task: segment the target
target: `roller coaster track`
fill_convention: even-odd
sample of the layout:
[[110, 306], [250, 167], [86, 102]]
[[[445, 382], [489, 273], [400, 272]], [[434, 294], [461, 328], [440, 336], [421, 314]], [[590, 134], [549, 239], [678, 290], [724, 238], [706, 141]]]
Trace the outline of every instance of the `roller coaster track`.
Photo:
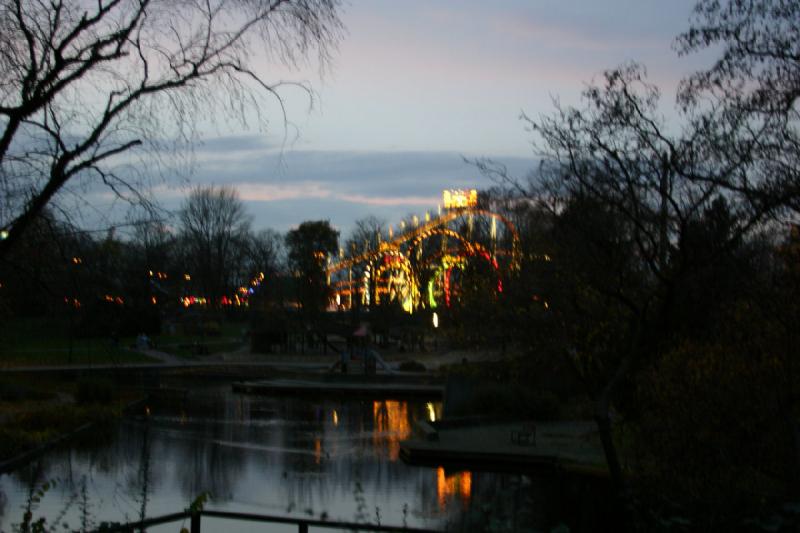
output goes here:
[[[441, 278], [441, 284], [444, 288], [446, 305], [450, 305], [450, 282], [453, 269], [463, 270], [466, 263], [474, 258], [482, 258], [491, 264], [497, 278], [497, 290], [502, 291], [502, 277], [518, 269], [520, 257], [518, 232], [512, 223], [504, 216], [487, 210], [474, 208], [463, 208], [448, 211], [433, 219], [380, 243], [377, 248], [333, 262], [326, 267], [329, 281], [337, 297], [337, 304], [341, 305], [341, 296], [347, 296], [348, 303], [352, 305], [354, 293], [358, 298], [367, 295], [366, 304], [372, 303], [369, 294], [374, 294], [374, 303], [379, 303], [384, 296], [399, 300], [406, 311], [411, 312], [419, 306], [425, 306], [420, 289], [420, 270], [432, 271]], [[491, 219], [491, 245], [487, 246], [448, 226], [458, 220], [468, 220], [470, 229], [475, 218]], [[423, 241], [436, 236], [442, 238], [441, 250], [423, 252]], [[497, 221], [501, 223], [505, 231], [504, 238], [499, 245], [496, 236]], [[428, 280], [428, 302], [435, 307], [432, 291], [432, 281]], [[457, 247], [447, 246], [447, 242], [457, 243]], [[347, 279], [337, 279], [347, 272]], [[354, 279], [353, 269], [359, 272]]]
[[409, 242], [420, 241], [431, 235], [436, 234], [441, 227], [447, 229], [455, 236], [466, 241], [465, 237], [447, 228], [447, 224], [465, 216], [486, 216], [500, 220], [512, 235], [511, 260], [512, 269], [519, 263], [519, 235], [514, 225], [504, 216], [487, 210], [477, 209], [462, 209], [449, 211], [438, 217], [396, 237], [389, 241], [382, 242], [378, 250], [370, 250], [350, 258], [346, 258], [330, 264], [327, 269], [328, 275], [361, 264], [369, 262], [383, 255], [386, 250], [399, 250], [402, 244]]

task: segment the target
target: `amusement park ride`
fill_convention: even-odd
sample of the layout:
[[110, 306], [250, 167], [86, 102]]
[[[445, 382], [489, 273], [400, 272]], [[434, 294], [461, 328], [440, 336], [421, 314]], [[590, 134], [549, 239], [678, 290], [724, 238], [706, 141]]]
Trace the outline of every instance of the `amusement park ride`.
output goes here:
[[346, 258], [342, 249], [338, 261], [329, 263], [327, 268], [328, 280], [333, 292], [333, 304], [336, 309], [348, 309], [358, 305], [368, 306], [388, 302], [396, 302], [409, 314], [421, 308], [434, 309], [440, 306], [450, 307], [458, 298], [466, 269], [470, 264], [483, 262], [491, 273], [496, 292], [503, 292], [503, 279], [519, 268], [519, 236], [513, 224], [501, 215], [479, 207], [477, 191], [473, 190], [447, 190], [443, 192], [443, 208], [436, 217], [425, 216], [423, 223], [415, 216], [411, 224], [401, 223], [400, 233], [395, 236], [390, 228], [388, 241], [378, 235], [378, 246]]

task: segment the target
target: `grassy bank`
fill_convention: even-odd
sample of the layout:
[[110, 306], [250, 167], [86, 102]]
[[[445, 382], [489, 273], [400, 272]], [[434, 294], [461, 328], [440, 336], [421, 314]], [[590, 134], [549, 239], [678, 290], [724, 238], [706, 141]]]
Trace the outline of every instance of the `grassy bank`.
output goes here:
[[178, 331], [171, 333], [163, 333], [153, 340], [157, 345], [158, 350], [180, 357], [191, 359], [211, 354], [234, 351], [240, 349], [245, 343], [243, 336], [243, 324], [235, 322], [225, 322], [223, 323], [216, 323], [209, 333], [203, 335], [196, 333], [190, 333]]
[[121, 415], [125, 406], [136, 398], [132, 392], [118, 389], [110, 382], [99, 380], [87, 380], [75, 382], [63, 382], [52, 379], [38, 379], [34, 381], [22, 381], [5, 378], [0, 380], [0, 462], [8, 460], [43, 445], [88, 423], [96, 423], [90, 437], [95, 440], [104, 433], [103, 428]]
[[74, 335], [69, 326], [64, 321], [43, 319], [14, 319], [6, 322], [0, 332], [0, 368], [11, 368], [25, 366], [78, 365], [102, 364], [139, 363], [155, 362], [155, 360], [128, 348], [134, 344], [134, 338], [122, 338], [115, 342], [108, 338], [81, 338]]

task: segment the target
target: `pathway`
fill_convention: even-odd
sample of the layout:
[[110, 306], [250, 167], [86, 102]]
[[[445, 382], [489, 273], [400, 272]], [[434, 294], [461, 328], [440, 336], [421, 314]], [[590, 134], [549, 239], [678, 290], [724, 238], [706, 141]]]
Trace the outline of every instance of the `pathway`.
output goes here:
[[591, 421], [566, 421], [536, 422], [536, 440], [524, 445], [512, 441], [512, 432], [522, 429], [522, 422], [490, 423], [486, 422], [461, 425], [449, 425], [446, 419], [444, 423], [422, 424], [422, 436], [401, 442], [401, 456], [411, 463], [430, 464], [462, 463], [466, 464], [557, 465], [568, 470], [604, 476], [607, 472], [603, 451], [595, 423]]

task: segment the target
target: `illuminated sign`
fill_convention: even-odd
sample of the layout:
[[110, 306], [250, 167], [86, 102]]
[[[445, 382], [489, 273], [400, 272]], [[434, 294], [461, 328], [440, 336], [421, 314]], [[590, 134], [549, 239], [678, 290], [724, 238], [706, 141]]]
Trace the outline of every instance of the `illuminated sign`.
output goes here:
[[443, 204], [446, 209], [461, 209], [477, 206], [477, 191], [474, 189], [452, 189], [443, 191]]

